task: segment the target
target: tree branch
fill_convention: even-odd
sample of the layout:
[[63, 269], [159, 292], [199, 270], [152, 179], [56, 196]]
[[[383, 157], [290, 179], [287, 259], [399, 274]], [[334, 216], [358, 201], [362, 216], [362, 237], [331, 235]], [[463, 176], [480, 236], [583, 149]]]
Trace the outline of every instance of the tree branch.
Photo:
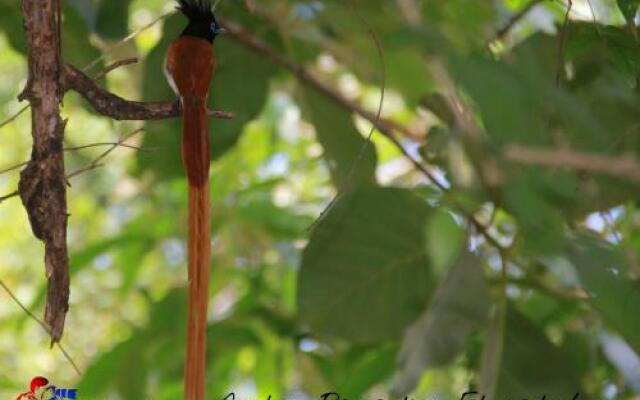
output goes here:
[[143, 128], [139, 128], [124, 136], [114, 143], [106, 150], [97, 157], [87, 166], [68, 174], [66, 178], [69, 179], [73, 177], [83, 173], [97, 168], [101, 166], [100, 162], [118, 147], [124, 146], [124, 142], [125, 142], [130, 138], [143, 131]]
[[[9, 288], [4, 281], [0, 280], [0, 285], [5, 291], [12, 299], [23, 311], [26, 315], [40, 325], [47, 333], [47, 334], [51, 335], [51, 331], [49, 326], [43, 321], [33, 314], [17, 297]], [[71, 365], [78, 376], [82, 375], [80, 370], [75, 362], [66, 349], [62, 346], [60, 342], [55, 343], [64, 356]]]
[[241, 25], [232, 21], [226, 20], [219, 23], [234, 40], [254, 51], [269, 58], [282, 67], [290, 71], [298, 80], [320, 92], [341, 106], [350, 110], [354, 113], [359, 115], [371, 123], [376, 129], [389, 138], [395, 138], [394, 129], [400, 130], [409, 137], [415, 136], [405, 127], [382, 118], [377, 118], [376, 113], [367, 110], [357, 103], [346, 98], [335, 89], [312, 74], [302, 66], [283, 55], [261, 39], [248, 31]]
[[27, 211], [31, 227], [35, 236], [45, 243], [45, 264], [48, 287], [45, 311], [45, 321], [50, 328], [52, 344], [58, 342], [62, 335], [66, 313], [68, 309], [69, 285], [68, 256], [66, 242], [67, 221], [66, 186], [63, 153], [63, 142], [65, 123], [61, 118], [59, 106], [64, 92], [61, 82], [62, 73], [60, 47], [60, 0], [22, 0], [22, 8], [27, 41], [29, 72], [26, 86], [18, 99], [28, 100], [32, 109], [32, 132], [33, 142], [31, 159], [26, 167], [21, 173], [18, 192]]
[[500, 40], [504, 39], [514, 26], [526, 16], [536, 5], [540, 4], [544, 0], [531, 0], [520, 10], [510, 18], [504, 26], [497, 31], [492, 41]]
[[[73, 147], [64, 149], [64, 151], [75, 151], [92, 147], [103, 146], [109, 146], [109, 148], [92, 160], [88, 165], [65, 176], [65, 180], [67, 181], [71, 178], [104, 165], [99, 162], [103, 159], [118, 147], [130, 148], [139, 151], [150, 150], [123, 143], [133, 136], [143, 131], [142, 127], [124, 136], [116, 142], [93, 143], [91, 144]], [[17, 190], [0, 197], [0, 203], [12, 198], [17, 197], [19, 194]], [[24, 163], [18, 164], [0, 171], [2, 173], [17, 169], [29, 163], [24, 161]]]
[[[0, 197], [1, 202], [18, 194], [26, 208], [33, 234], [45, 244], [45, 264], [48, 287], [44, 319], [50, 328], [52, 344], [60, 341], [68, 308], [69, 290], [68, 254], [66, 240], [68, 214], [66, 200], [67, 175], [65, 174], [63, 141], [66, 122], [60, 117], [60, 105], [66, 91], [70, 89], [77, 91], [99, 112], [116, 120], [146, 120], [176, 117], [182, 115], [179, 101], [145, 103], [128, 101], [97, 86], [95, 81], [76, 68], [64, 64], [61, 55], [61, 0], [22, 0], [22, 9], [26, 34], [29, 71], [26, 87], [17, 99], [29, 101], [32, 112], [32, 128], [33, 144], [30, 160], [21, 174], [17, 192]], [[113, 64], [97, 74], [96, 79], [101, 79], [111, 70], [138, 60], [128, 59]], [[234, 118], [230, 113], [214, 111], [210, 115], [219, 118]], [[85, 170], [96, 168], [100, 165], [98, 159]], [[106, 152], [103, 157], [120, 144], [119, 142]], [[85, 171], [73, 172], [69, 177]]]
[[[139, 102], [126, 100], [98, 86], [95, 81], [76, 68], [68, 64], [62, 66], [63, 72], [63, 80], [65, 90], [73, 90], [79, 93], [95, 110], [101, 114], [116, 120], [154, 120], [178, 117], [181, 115], [180, 101], [150, 102]], [[210, 111], [209, 115], [216, 118], [225, 119], [230, 119], [234, 118], [234, 114], [229, 112], [219, 111]]]
[[131, 58], [125, 59], [117, 61], [109, 65], [97, 74], [92, 78], [96, 81], [103, 79], [108, 73], [122, 66], [134, 64], [138, 62], [138, 57], [133, 57]]
[[506, 159], [513, 162], [528, 165], [535, 165], [553, 168], [565, 168], [602, 174], [625, 179], [640, 183], [640, 165], [635, 158], [629, 155], [615, 156], [607, 156], [596, 154], [578, 152], [570, 149], [536, 149], [523, 146], [516, 144], [508, 144], [503, 150], [503, 154]]

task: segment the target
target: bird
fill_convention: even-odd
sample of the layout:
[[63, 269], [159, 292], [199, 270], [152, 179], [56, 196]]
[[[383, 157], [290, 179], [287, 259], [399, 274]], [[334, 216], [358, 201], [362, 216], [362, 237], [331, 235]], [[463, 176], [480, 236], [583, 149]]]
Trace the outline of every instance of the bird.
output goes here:
[[184, 400], [203, 400], [205, 391], [207, 310], [208, 304], [211, 247], [210, 242], [209, 169], [210, 162], [208, 117], [206, 104], [210, 85], [216, 70], [216, 57], [213, 46], [215, 38], [225, 31], [216, 20], [209, 0], [177, 0], [177, 9], [188, 19], [188, 24], [179, 36], [171, 42], [168, 48], [165, 64], [165, 72], [169, 84], [179, 96], [183, 121], [181, 146], [182, 160], [188, 183], [188, 309], [186, 353], [184, 375]]

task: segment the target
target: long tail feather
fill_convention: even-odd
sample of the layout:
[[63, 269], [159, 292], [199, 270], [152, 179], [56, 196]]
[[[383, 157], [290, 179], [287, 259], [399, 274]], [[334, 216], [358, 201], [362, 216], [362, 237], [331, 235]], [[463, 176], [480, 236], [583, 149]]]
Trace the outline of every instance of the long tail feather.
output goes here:
[[187, 338], [187, 349], [185, 371], [185, 400], [204, 400], [205, 374], [207, 312], [209, 292], [210, 258], [210, 219], [209, 196], [209, 145], [208, 124], [204, 99], [185, 99], [183, 101], [183, 121], [182, 156], [189, 184], [188, 251], [189, 306]]

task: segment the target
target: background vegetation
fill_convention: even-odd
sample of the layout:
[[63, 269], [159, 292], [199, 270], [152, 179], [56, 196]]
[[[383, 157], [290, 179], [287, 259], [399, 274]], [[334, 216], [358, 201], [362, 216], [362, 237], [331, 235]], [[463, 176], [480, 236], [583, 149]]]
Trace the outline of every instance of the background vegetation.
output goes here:
[[[471, 386], [502, 398], [562, 397], [633, 398], [640, 390], [640, 294], [638, 290], [640, 225], [637, 154], [640, 150], [639, 41], [634, 19], [639, 1], [619, 0], [564, 1], [398, 0], [336, 1], [226, 0], [218, 7], [219, 18], [239, 22], [285, 57], [300, 64], [345, 97], [375, 114], [380, 96], [381, 63], [370, 29], [376, 33], [384, 53], [386, 95], [382, 116], [394, 138], [375, 132], [367, 145], [370, 123], [231, 37], [220, 37], [215, 44], [220, 62], [210, 98], [212, 108], [235, 112], [234, 121], [212, 120], [213, 265], [209, 338], [209, 397], [217, 399], [234, 390], [239, 398], [314, 398], [331, 389], [351, 399], [401, 397], [454, 399]], [[24, 390], [32, 375], [43, 374], [60, 386], [78, 387], [84, 399], [175, 399], [181, 397], [185, 309], [185, 182], [179, 158], [179, 120], [148, 123], [126, 143], [143, 149], [119, 147], [103, 160], [103, 166], [72, 179], [69, 193], [72, 302], [63, 343], [83, 373], [79, 377], [57, 349], [49, 350], [47, 334], [3, 292], [0, 304], [0, 397], [9, 398]], [[166, 0], [65, 0], [62, 48], [67, 61], [94, 73], [110, 61], [136, 56], [142, 61], [109, 73], [105, 85], [129, 99], [164, 100], [174, 98], [161, 73], [166, 47], [185, 23], [178, 14], [147, 25], [174, 6]], [[37, 316], [42, 313], [45, 289], [41, 244], [32, 237], [25, 213], [17, 197], [0, 203], [0, 277]], [[25, 44], [18, 0], [0, 0], [0, 121], [9, 118], [24, 106], [14, 99], [26, 83]], [[76, 94], [66, 95], [67, 147], [114, 141], [142, 125], [112, 121], [93, 112]], [[0, 170], [28, 159], [31, 121], [25, 113], [1, 127]], [[66, 153], [69, 172], [87, 165], [105, 149], [92, 147]], [[16, 190], [18, 169], [0, 173], [0, 195]], [[338, 189], [344, 194], [316, 221]]]

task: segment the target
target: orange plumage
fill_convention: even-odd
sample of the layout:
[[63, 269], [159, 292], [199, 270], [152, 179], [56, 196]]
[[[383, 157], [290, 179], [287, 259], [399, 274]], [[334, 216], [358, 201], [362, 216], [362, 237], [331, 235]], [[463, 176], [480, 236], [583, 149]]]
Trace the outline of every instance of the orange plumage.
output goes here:
[[213, 39], [220, 31], [207, 0], [179, 0], [179, 7], [189, 19], [189, 24], [181, 36], [171, 43], [167, 55], [165, 68], [170, 84], [179, 93], [183, 115], [182, 158], [189, 186], [188, 235], [188, 277], [189, 281], [187, 345], [185, 367], [185, 400], [205, 400], [205, 385], [206, 335], [210, 266], [210, 220], [209, 197], [209, 166], [210, 162], [208, 122], [206, 101], [210, 84], [215, 72], [216, 62], [212, 45]]

